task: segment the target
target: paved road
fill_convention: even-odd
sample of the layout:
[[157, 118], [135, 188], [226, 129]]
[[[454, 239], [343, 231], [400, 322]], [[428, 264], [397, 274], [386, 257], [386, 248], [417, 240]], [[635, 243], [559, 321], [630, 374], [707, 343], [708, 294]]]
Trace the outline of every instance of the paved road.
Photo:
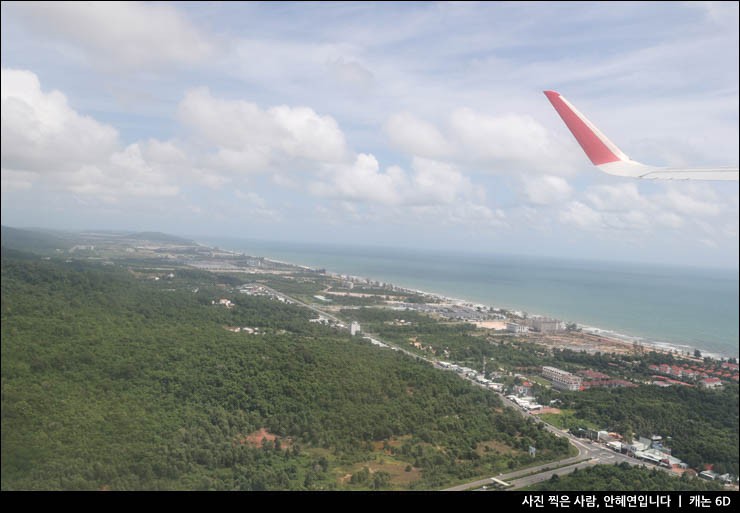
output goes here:
[[[554, 475], [564, 475], [579, 469], [599, 464], [614, 464], [625, 462], [631, 465], [647, 465], [643, 461], [615, 452], [601, 445], [580, 439], [545, 422], [538, 417], [524, 410], [500, 393], [503, 403], [524, 416], [533, 418], [556, 436], [568, 438], [569, 442], [578, 449], [578, 455], [560, 460], [492, 477], [513, 485], [509, 489], [521, 488], [549, 479]], [[260, 285], [275, 295], [311, 310], [338, 323], [345, 324], [339, 318], [264, 285]], [[482, 488], [493, 484], [492, 478], [485, 478], [448, 488], [442, 491], [459, 491]], [[417, 354], [381, 339], [374, 334], [364, 333], [396, 350], [434, 365], [436, 361]], [[476, 385], [483, 386], [469, 378], [460, 376]], [[660, 467], [654, 467], [664, 470], [670, 470]]]

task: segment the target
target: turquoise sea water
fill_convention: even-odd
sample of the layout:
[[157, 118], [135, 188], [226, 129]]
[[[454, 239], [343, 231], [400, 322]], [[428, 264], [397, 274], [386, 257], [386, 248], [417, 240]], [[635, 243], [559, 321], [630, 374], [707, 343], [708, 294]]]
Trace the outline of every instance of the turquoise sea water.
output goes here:
[[738, 357], [738, 270], [688, 268], [637, 264], [568, 260], [523, 256], [431, 252], [427, 251], [389, 248], [373, 248], [231, 239], [205, 239], [201, 237], [197, 240], [204, 244], [297, 264], [323, 268], [328, 271], [364, 277], [483, 304], [550, 316], [656, 342], [661, 342], [691, 350], [697, 348], [707, 353]]

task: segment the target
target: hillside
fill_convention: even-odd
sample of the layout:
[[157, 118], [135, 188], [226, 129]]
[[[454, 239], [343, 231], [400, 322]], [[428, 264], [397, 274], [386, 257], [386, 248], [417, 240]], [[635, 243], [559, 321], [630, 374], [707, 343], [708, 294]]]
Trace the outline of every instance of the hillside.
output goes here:
[[55, 252], [56, 249], [67, 250], [75, 244], [72, 234], [47, 230], [39, 230], [21, 229], [5, 226], [0, 227], [0, 236], [2, 247], [10, 248], [23, 251], [36, 252], [46, 254]]
[[[264, 298], [236, 295], [232, 309], [210, 304], [218, 295], [214, 275], [197, 272], [187, 275], [187, 286], [179, 287], [141, 279], [122, 268], [15, 258], [12, 252], [4, 252], [2, 266], [2, 489], [296, 489], [434, 489], [450, 482], [562, 457], [570, 452], [566, 441], [557, 439], [532, 422], [504, 408], [496, 396], [402, 354], [375, 348], [330, 328], [307, 322], [313, 315], [307, 310]], [[259, 327], [260, 334], [234, 333], [223, 328], [233, 326]], [[526, 453], [530, 444], [538, 447], [536, 461]], [[194, 294], [193, 280], [203, 285]]]

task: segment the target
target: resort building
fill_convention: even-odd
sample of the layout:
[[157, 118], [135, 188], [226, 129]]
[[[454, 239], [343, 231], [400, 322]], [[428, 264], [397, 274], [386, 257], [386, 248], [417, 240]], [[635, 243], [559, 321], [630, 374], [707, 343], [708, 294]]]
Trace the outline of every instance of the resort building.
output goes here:
[[542, 374], [546, 379], [550, 380], [555, 388], [566, 390], [576, 391], [580, 390], [582, 383], [582, 378], [571, 373], [557, 368], [544, 366], [542, 369]]
[[559, 320], [546, 317], [533, 317], [528, 319], [527, 320], [527, 325], [537, 332], [544, 333], [559, 331], [563, 331], [565, 328], [565, 324]]

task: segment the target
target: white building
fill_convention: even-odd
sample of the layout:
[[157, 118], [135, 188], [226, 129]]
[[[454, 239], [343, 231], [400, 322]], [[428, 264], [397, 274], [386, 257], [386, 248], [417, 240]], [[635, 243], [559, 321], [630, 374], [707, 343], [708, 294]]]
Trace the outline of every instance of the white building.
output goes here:
[[562, 321], [555, 319], [544, 317], [533, 317], [527, 320], [527, 324], [534, 330], [543, 333], [559, 331], [565, 330], [565, 325]]
[[506, 329], [508, 332], [517, 333], [524, 333], [528, 331], [528, 327], [521, 325], [517, 323], [510, 322], [506, 322]]
[[220, 300], [219, 298], [218, 304], [221, 305], [228, 307], [226, 308], [231, 308], [235, 306], [230, 300], [225, 298], [221, 298]]
[[350, 326], [350, 332], [352, 336], [356, 335], [359, 331], [360, 333], [360, 324], [354, 321], [353, 321]]
[[552, 382], [554, 387], [559, 389], [566, 390], [576, 391], [580, 390], [582, 383], [582, 378], [571, 373], [557, 368], [551, 367], [543, 366], [542, 371], [543, 378], [544, 377]]

